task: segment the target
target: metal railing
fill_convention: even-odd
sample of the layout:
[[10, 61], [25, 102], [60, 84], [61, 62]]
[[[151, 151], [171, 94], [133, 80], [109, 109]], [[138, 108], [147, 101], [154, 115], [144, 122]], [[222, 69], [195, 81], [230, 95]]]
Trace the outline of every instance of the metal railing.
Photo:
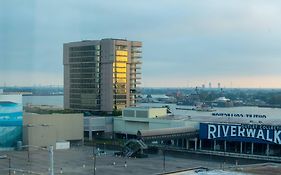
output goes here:
[[[165, 146], [166, 151], [167, 150], [172, 151], [185, 152], [198, 154], [202, 154], [218, 156], [226, 157], [239, 158], [249, 159], [260, 160], [264, 160], [277, 162], [281, 162], [281, 157], [275, 156], [258, 155], [252, 154], [236, 153], [220, 151], [204, 150], [200, 149], [194, 150], [190, 150], [173, 146]], [[163, 148], [164, 146], [162, 145], [157, 145], [158, 148]], [[154, 144], [153, 146], [155, 146]]]

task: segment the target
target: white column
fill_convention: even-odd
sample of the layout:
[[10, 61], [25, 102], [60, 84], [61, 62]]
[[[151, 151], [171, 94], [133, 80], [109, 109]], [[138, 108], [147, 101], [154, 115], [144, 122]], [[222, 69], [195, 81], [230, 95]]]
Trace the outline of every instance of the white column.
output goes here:
[[244, 152], [243, 151], [243, 142], [240, 142], [240, 153]]
[[266, 153], [267, 156], [269, 156], [269, 147], [270, 149], [269, 144], [267, 144]]
[[216, 148], [216, 140], [214, 140], [214, 144], [213, 149], [215, 152]]
[[226, 139], [224, 142], [224, 150], [226, 153]]
[[189, 140], [187, 138], [186, 143], [186, 149], [189, 149]]
[[194, 142], [195, 140], [195, 147], [194, 149], [196, 152], [197, 148], [197, 138], [195, 138]]
[[93, 138], [92, 131], [90, 127], [89, 130], [89, 140], [91, 140], [92, 142]]
[[254, 143], [251, 143], [251, 154], [253, 154], [254, 148]]
[[199, 148], [201, 151], [202, 147], [202, 140], [200, 138], [199, 143]]

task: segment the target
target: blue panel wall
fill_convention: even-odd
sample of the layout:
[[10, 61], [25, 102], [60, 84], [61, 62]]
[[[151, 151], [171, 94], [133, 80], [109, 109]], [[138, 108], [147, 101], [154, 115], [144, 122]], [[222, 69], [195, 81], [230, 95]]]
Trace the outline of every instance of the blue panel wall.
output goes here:
[[22, 107], [22, 103], [17, 103], [6, 101], [0, 101], [0, 148], [15, 147], [17, 143], [17, 141], [22, 140], [22, 122], [23, 124], [22, 118], [23, 114]]

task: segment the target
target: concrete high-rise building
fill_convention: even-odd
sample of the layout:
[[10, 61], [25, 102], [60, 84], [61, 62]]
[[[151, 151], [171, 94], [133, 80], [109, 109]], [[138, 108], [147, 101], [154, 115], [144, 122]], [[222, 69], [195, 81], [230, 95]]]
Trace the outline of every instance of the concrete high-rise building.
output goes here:
[[121, 39], [103, 39], [101, 40], [91, 40], [75, 42], [65, 43], [63, 48], [64, 70], [64, 108], [82, 111], [98, 111], [111, 112], [115, 110], [120, 110], [126, 107], [135, 106], [137, 98], [137, 87], [140, 83], [141, 75], [141, 71], [142, 43], [137, 41], [129, 41]]

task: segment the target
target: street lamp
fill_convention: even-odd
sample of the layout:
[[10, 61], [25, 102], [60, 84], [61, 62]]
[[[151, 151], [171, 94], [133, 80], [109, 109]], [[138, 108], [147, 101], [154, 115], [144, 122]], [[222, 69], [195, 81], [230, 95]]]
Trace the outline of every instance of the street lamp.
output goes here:
[[7, 159], [9, 164], [8, 171], [9, 169], [9, 175], [11, 175], [11, 158], [6, 155], [2, 155], [4, 156], [0, 156], [0, 159]]
[[94, 166], [94, 175], [96, 174], [96, 140], [95, 139], [96, 137], [97, 135], [98, 137], [98, 133], [96, 133], [96, 136], [92, 137], [94, 138], [92, 140], [93, 144], [92, 142], [93, 146], [93, 152]]
[[163, 148], [162, 153], [163, 151], [163, 170], [165, 173], [166, 169], [166, 154], [165, 156], [166, 148], [166, 144]]
[[164, 173], [166, 170], [165, 165], [166, 167], [165, 163], [166, 159], [165, 161], [165, 149], [164, 147], [163, 154], [163, 169]]
[[33, 148], [31, 147], [36, 148], [41, 150], [45, 150], [48, 151], [49, 155], [50, 168], [48, 169], [50, 169], [49, 173], [50, 175], [54, 175], [54, 158], [53, 151], [53, 147], [51, 144], [47, 150], [47, 148], [39, 147], [41, 146], [29, 145], [24, 145], [20, 147], [25, 148], [27, 148], [28, 150], [28, 162], [30, 162], [30, 150], [28, 149]]

